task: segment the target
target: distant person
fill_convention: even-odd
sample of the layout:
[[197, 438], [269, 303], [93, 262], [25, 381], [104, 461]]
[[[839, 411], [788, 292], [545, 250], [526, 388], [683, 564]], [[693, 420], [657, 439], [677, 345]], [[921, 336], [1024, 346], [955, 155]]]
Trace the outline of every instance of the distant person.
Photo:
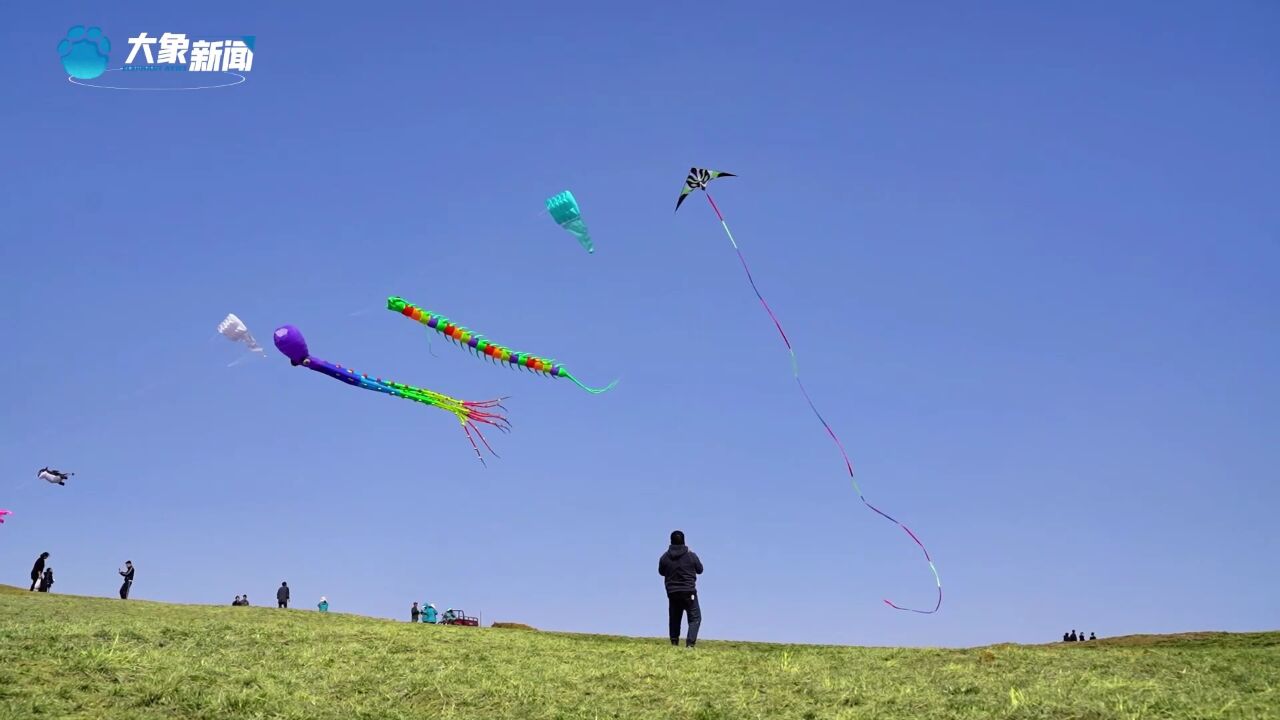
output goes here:
[[242, 599], [241, 604], [243, 606], [249, 606], [250, 604], [247, 594], [245, 594]]
[[1069, 641], [1074, 642], [1078, 640], [1078, 638], [1075, 630], [1072, 630], [1069, 636]]
[[126, 561], [125, 567], [118, 571], [123, 580], [122, 586], [120, 587], [119, 594], [121, 599], [127, 600], [130, 592], [131, 586], [134, 580], [135, 569], [130, 561]]
[[232, 606], [239, 606], [241, 603], [241, 596], [237, 595], [233, 601]]
[[669, 549], [660, 557], [658, 572], [662, 576], [669, 601], [669, 636], [673, 646], [678, 646], [682, 617], [688, 615], [688, 633], [686, 639], [686, 647], [691, 649], [695, 646], [701, 619], [700, 607], [697, 599], [696, 584], [697, 575], [701, 574], [704, 568], [698, 556], [685, 545], [685, 536], [681, 530], [671, 532]]
[[1069, 633], [1065, 632], [1064, 633], [1062, 640], [1063, 642], [1067, 642], [1070, 641]]
[[434, 624], [437, 622], [437, 611], [433, 603], [428, 603], [423, 613], [423, 622]]
[[1096, 635], [1092, 632], [1091, 631], [1089, 638], [1089, 640], [1096, 640]]
[[30, 575], [31, 582], [30, 591], [35, 591], [42, 578], [46, 562], [50, 555], [48, 552], [42, 552], [33, 565]]
[[412, 602], [411, 611], [411, 623], [418, 623], [420, 618], [421, 613], [418, 602]]
[[287, 581], [282, 583], [276, 594], [278, 604], [278, 608], [283, 608], [287, 609], [290, 596], [290, 591], [287, 585]]
[[45, 569], [41, 578], [38, 588], [38, 592], [49, 592], [54, 583], [54, 575], [51, 567]]
[[318, 605], [318, 611], [322, 613], [327, 613], [329, 608], [329, 604], [326, 597], [322, 596]]

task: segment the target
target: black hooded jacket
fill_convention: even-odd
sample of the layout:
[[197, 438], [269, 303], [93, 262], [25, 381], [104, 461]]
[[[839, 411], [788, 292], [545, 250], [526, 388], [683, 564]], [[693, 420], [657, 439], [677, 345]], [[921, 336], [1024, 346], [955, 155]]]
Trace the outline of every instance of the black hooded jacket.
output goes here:
[[286, 585], [282, 585], [277, 591], [277, 598], [278, 602], [287, 602], [290, 598], [290, 590]]
[[45, 557], [39, 556], [33, 566], [30, 576], [32, 580], [38, 580], [41, 578], [46, 562]]
[[665, 587], [668, 594], [679, 592], [694, 592], [696, 588], [696, 575], [703, 573], [703, 566], [698, 556], [685, 545], [671, 545], [667, 551], [659, 558], [658, 573], [665, 578]]

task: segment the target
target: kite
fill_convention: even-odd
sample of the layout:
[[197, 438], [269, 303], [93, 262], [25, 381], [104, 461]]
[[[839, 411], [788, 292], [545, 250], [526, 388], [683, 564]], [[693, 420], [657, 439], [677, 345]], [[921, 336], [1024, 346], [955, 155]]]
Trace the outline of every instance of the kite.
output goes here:
[[507, 419], [497, 412], [491, 412], [495, 408], [506, 409], [500, 404], [503, 398], [477, 402], [460, 400], [438, 393], [412, 386], [370, 377], [328, 362], [310, 355], [305, 339], [299, 330], [291, 325], [283, 325], [275, 331], [273, 340], [276, 347], [295, 366], [301, 365], [350, 385], [422, 403], [446, 410], [457, 417], [482, 464], [484, 460], [472, 434], [473, 430], [491, 454], [497, 457], [476, 423], [491, 425], [505, 432], [511, 428]]
[[578, 203], [570, 191], [566, 190], [546, 200], [546, 208], [554, 220], [563, 228], [577, 238], [579, 242], [590, 254], [594, 252], [594, 247], [588, 230], [583, 220]]
[[414, 305], [397, 296], [390, 296], [387, 301], [387, 308], [423, 324], [473, 352], [490, 360], [538, 373], [547, 377], [566, 378], [584, 390], [593, 394], [601, 394], [613, 388], [618, 381], [614, 381], [604, 388], [592, 388], [582, 383], [565, 368], [554, 360], [547, 359], [526, 353], [517, 352], [489, 340], [484, 337], [441, 316]]
[[919, 539], [906, 525], [872, 505], [865, 497], [854, 475], [852, 464], [843, 445], [830, 426], [817, 409], [800, 379], [796, 353], [780, 323], [758, 289], [744, 257], [731, 232], [724, 217], [708, 190], [708, 185], [712, 180], [722, 177], [737, 177], [733, 174], [694, 167], [690, 171], [676, 204], [676, 212], [687, 196], [696, 189], [703, 192], [737, 254], [752, 289], [777, 329], [790, 355], [794, 377], [806, 401], [838, 448], [844, 460], [849, 477], [861, 501], [871, 510], [902, 528], [921, 549], [935, 580], [937, 588], [937, 599], [934, 609], [924, 610], [900, 606], [887, 599], [883, 601], [894, 609], [923, 614], [933, 614], [939, 610], [942, 600], [942, 588], [939, 574], [927, 549]]
[[264, 350], [249, 331], [246, 325], [233, 313], [228, 315], [217, 327], [217, 332], [231, 341], [244, 343], [251, 352], [261, 353], [265, 356]]
[[46, 481], [52, 484], [56, 484], [64, 487], [66, 481], [76, 473], [67, 473], [45, 467], [37, 473], [37, 477]]
[[0, 509], [0, 524], [4, 524], [5, 520], [5, 516], [11, 515], [13, 514], [10, 510]]

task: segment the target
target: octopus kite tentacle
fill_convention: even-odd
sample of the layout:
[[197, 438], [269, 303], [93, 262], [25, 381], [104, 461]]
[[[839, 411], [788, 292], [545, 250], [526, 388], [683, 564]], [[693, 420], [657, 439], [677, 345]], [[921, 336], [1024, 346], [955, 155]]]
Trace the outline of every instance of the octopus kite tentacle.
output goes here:
[[885, 603], [894, 609], [922, 614], [934, 614], [940, 609], [943, 593], [939, 574], [927, 549], [912, 530], [900, 521], [884, 512], [869, 502], [857, 482], [849, 456], [840, 440], [813, 402], [799, 375], [797, 358], [794, 348], [773, 311], [758, 289], [744, 256], [736, 242], [723, 215], [707, 189], [707, 183], [719, 177], [732, 177], [733, 174], [692, 168], [677, 203], [677, 210], [687, 195], [696, 189], [702, 190], [718, 219], [738, 257], [753, 291], [778, 331], [790, 355], [793, 375], [805, 400], [841, 453], [851, 482], [861, 501], [872, 511], [899, 526], [920, 548], [934, 577], [937, 590], [937, 597], [934, 609], [926, 610], [900, 606], [885, 598]]
[[616, 379], [604, 388], [589, 387], [580, 381], [563, 366], [555, 361], [527, 353], [517, 352], [489, 340], [483, 336], [453, 322], [441, 315], [428, 311], [397, 296], [390, 296], [387, 301], [387, 308], [404, 316], [419, 322], [479, 357], [507, 364], [511, 368], [516, 368], [541, 374], [545, 377], [565, 378], [589, 393], [600, 394], [609, 391], [618, 384]]
[[501, 398], [479, 401], [466, 401], [414, 386], [369, 376], [310, 355], [304, 338], [296, 327], [287, 324], [275, 330], [274, 339], [276, 347], [296, 366], [300, 365], [350, 385], [422, 403], [448, 411], [458, 419], [479, 460], [484, 464], [484, 459], [473, 438], [472, 430], [492, 455], [498, 457], [481, 432], [479, 424], [495, 427], [505, 433], [511, 429], [509, 420], [496, 410], [505, 410]]

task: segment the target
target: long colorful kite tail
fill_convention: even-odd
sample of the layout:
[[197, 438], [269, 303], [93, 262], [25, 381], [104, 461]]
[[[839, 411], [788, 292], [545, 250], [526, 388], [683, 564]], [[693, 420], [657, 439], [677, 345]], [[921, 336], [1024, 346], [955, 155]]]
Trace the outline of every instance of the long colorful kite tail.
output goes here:
[[809, 407], [821, 423], [839, 450], [845, 463], [852, 484], [860, 499], [869, 509], [903, 529], [921, 550], [934, 577], [937, 589], [937, 600], [934, 608], [930, 610], [922, 610], [898, 605], [887, 599], [882, 600], [894, 609], [922, 614], [934, 614], [940, 609], [943, 593], [939, 575], [935, 565], [926, 547], [906, 525], [872, 505], [865, 497], [856, 480], [850, 458], [842, 443], [831, 427], [818, 410], [802, 382], [798, 370], [798, 361], [795, 351], [778, 319], [759, 290], [743, 254], [738, 246], [724, 217], [710, 193], [703, 186], [702, 189], [733, 247], [755, 294], [777, 329], [790, 355], [794, 377]]
[[555, 360], [544, 358], [528, 353], [518, 352], [489, 340], [484, 336], [451, 321], [443, 316], [424, 309], [397, 296], [390, 296], [387, 301], [387, 308], [421, 324], [441, 334], [448, 340], [466, 349], [478, 357], [505, 364], [510, 368], [516, 368], [555, 378], [565, 378], [589, 393], [600, 394], [607, 392], [617, 385], [618, 379], [603, 388], [595, 388], [585, 385]]

